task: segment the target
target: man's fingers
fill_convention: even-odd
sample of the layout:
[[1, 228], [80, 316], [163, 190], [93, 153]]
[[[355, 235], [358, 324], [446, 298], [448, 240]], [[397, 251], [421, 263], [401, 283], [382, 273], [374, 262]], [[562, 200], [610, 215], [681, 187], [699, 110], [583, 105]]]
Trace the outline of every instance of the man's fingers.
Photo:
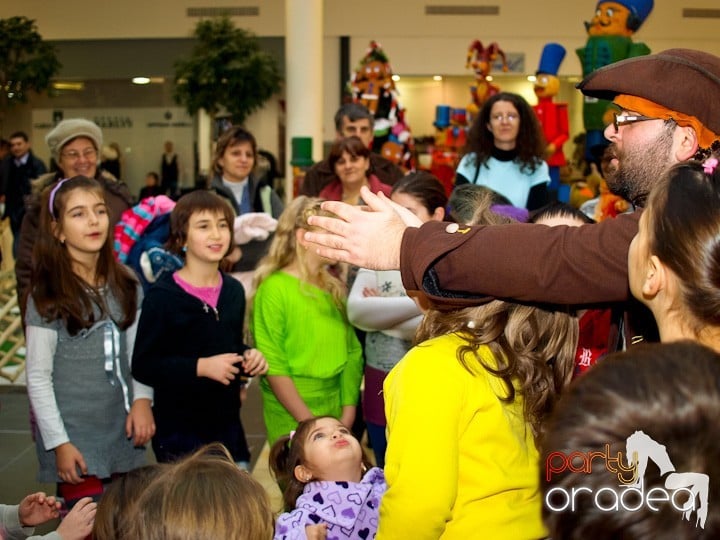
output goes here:
[[[304, 236], [306, 241], [328, 248], [336, 250], [343, 250], [343, 237], [336, 234], [321, 232], [305, 231]], [[323, 254], [319, 250], [318, 253]]]
[[380, 192], [377, 194], [372, 193], [370, 189], [366, 186], [361, 186], [360, 195], [363, 201], [374, 211], [385, 211], [389, 209], [392, 209], [391, 202], [388, 197], [386, 197], [384, 193]]
[[346, 233], [348, 227], [346, 221], [334, 217], [320, 216], [310, 216], [308, 219], [308, 223], [312, 226], [321, 228], [332, 233], [344, 236]]

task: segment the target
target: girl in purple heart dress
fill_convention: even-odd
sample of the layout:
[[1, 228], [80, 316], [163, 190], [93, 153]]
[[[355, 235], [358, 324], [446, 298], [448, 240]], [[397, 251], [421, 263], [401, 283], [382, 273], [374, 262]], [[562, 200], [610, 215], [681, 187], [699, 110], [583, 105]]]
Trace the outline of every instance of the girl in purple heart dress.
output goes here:
[[338, 419], [328, 416], [319, 416], [300, 422], [294, 432], [277, 440], [270, 452], [270, 466], [279, 484], [284, 487], [283, 494], [286, 512], [278, 517], [275, 529], [275, 540], [324, 538], [331, 540], [360, 539], [365, 540], [374, 538], [377, 531], [380, 501], [387, 488], [382, 469], [371, 466], [359, 442]]

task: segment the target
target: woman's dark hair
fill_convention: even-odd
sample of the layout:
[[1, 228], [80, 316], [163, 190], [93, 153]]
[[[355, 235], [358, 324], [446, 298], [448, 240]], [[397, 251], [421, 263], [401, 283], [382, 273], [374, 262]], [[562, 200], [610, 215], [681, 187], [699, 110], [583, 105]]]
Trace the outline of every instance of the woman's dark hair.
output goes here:
[[223, 132], [218, 139], [212, 163], [212, 170], [216, 175], [221, 176], [223, 172], [222, 167], [219, 162], [223, 157], [228, 148], [243, 143], [249, 143], [251, 146], [255, 163], [257, 163], [257, 143], [255, 138], [252, 133], [240, 126], [234, 126]]
[[425, 171], [415, 171], [409, 173], [395, 183], [392, 189], [392, 193], [405, 193], [420, 201], [431, 216], [437, 208], [446, 208], [448, 203], [448, 198], [444, 187], [438, 179], [430, 173]]
[[645, 212], [648, 212], [649, 250], [674, 272], [679, 281], [682, 304], [695, 319], [693, 330], [698, 331], [707, 325], [720, 326], [720, 165], [707, 175], [701, 163], [694, 161], [675, 164], [651, 191]]
[[364, 145], [360, 138], [354, 136], [338, 139], [332, 146], [328, 158], [328, 162], [332, 171], [334, 172], [336, 164], [342, 156], [343, 152], [347, 152], [351, 156], [355, 158], [359, 157], [366, 158], [370, 158], [370, 149]]
[[181, 197], [173, 209], [170, 216], [170, 235], [165, 245], [166, 249], [179, 256], [184, 257], [183, 248], [187, 241], [188, 230], [190, 218], [194, 213], [206, 211], [212, 213], [221, 214], [227, 222], [230, 229], [230, 244], [226, 256], [234, 249], [233, 230], [235, 215], [233, 210], [228, 202], [218, 195], [210, 191], [199, 189], [186, 194]]
[[[712, 539], [720, 537], [720, 481], [720, 423], [720, 355], [694, 342], [671, 343], [633, 346], [625, 352], [609, 355], [573, 383], [548, 420], [541, 446], [541, 488], [543, 495], [543, 516], [551, 538], [574, 540], [591, 538], [641, 540], [661, 538], [674, 539]], [[641, 505], [635, 511], [628, 511], [621, 507], [614, 511], [600, 510], [594, 502], [595, 495], [605, 488], [618, 492], [621, 483], [616, 473], [609, 472], [603, 459], [592, 459], [589, 473], [572, 472], [566, 465], [568, 455], [577, 455], [576, 468], [588, 453], [609, 453], [616, 458], [621, 451], [626, 463], [628, 440], [638, 431], [665, 447], [671, 465], [677, 473], [696, 473], [708, 475], [710, 508], [703, 529], [696, 521], [701, 514], [694, 512], [686, 518], [667, 500], [654, 503], [658, 511], [653, 511], [637, 497], [627, 497], [627, 506]], [[666, 489], [665, 478], [658, 467], [649, 464], [640, 480], [645, 494], [656, 488]], [[574, 510], [552, 511], [568, 502], [565, 493], [572, 494], [575, 489]], [[676, 503], [683, 504], [682, 496]]]
[[[78, 189], [94, 193], [104, 203], [104, 190], [99, 181], [82, 176], [77, 176], [65, 181], [60, 185], [53, 183], [44, 190], [41, 196], [39, 232], [33, 250], [33, 289], [31, 294], [40, 317], [48, 321], [61, 320], [70, 335], [74, 335], [82, 329], [90, 327], [104, 317], [113, 315], [106, 312], [107, 307], [100, 288], [106, 287], [111, 291], [122, 311], [122, 319], [113, 321], [124, 331], [134, 322], [138, 306], [137, 299], [137, 280], [130, 270], [116, 260], [113, 250], [112, 227], [109, 223], [107, 237], [100, 251], [96, 267], [95, 286], [86, 282], [76, 275], [72, 266], [72, 259], [65, 246], [56, 236], [56, 232], [61, 231], [67, 202], [71, 192]], [[101, 311], [100, 319], [95, 319], [94, 307], [99, 307]], [[51, 193], [53, 201], [52, 211], [50, 207]]]
[[483, 165], [491, 158], [494, 147], [494, 136], [488, 128], [493, 105], [499, 101], [510, 102], [519, 113], [519, 129], [515, 147], [517, 154], [516, 160], [521, 166], [521, 170], [535, 171], [542, 161], [542, 157], [545, 149], [545, 141], [540, 125], [532, 108], [522, 96], [507, 92], [501, 92], [488, 99], [484, 104], [469, 130], [464, 154], [475, 153], [476, 164]]
[[[336, 419], [331, 416], [318, 416], [299, 422], [294, 434], [281, 437], [271, 447], [269, 457], [269, 465], [274, 477], [283, 489], [283, 498], [285, 511], [289, 511], [295, 508], [296, 500], [302, 493], [306, 484], [296, 478], [294, 472], [296, 467], [305, 463], [304, 447], [308, 436], [313, 429], [317, 421], [324, 418]], [[369, 469], [373, 466], [361, 445], [362, 457], [363, 464]]]
[[553, 202], [532, 212], [527, 223], [537, 223], [542, 220], [554, 218], [566, 218], [578, 220], [586, 224], [592, 224], [597, 222], [580, 210], [566, 203], [558, 202]]

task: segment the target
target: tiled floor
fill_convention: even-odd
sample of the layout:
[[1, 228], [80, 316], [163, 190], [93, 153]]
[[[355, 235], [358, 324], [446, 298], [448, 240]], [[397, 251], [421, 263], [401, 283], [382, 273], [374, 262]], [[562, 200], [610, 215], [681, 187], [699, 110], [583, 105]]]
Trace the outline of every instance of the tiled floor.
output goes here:
[[[0, 503], [16, 503], [29, 493], [40, 490], [53, 494], [56, 486], [38, 483], [35, 479], [37, 471], [37, 460], [29, 426], [27, 393], [24, 384], [9, 384], [4, 379], [0, 385]], [[281, 498], [279, 490], [268, 472], [267, 459], [268, 452], [265, 431], [263, 424], [259, 386], [255, 384], [249, 388], [247, 399], [242, 410], [243, 422], [253, 458], [253, 474], [270, 494], [274, 509], [281, 510]], [[148, 450], [148, 459], [153, 460], [152, 450]], [[19, 377], [18, 382], [22, 383], [23, 379]]]

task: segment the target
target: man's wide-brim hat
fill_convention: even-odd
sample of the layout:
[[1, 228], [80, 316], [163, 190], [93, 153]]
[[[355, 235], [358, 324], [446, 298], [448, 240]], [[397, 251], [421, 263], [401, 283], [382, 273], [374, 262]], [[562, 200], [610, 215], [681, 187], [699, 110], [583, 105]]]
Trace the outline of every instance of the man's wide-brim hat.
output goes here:
[[585, 95], [612, 101], [618, 94], [626, 94], [640, 97], [672, 110], [696, 117], [707, 128], [720, 135], [720, 58], [705, 52], [688, 49], [670, 49], [656, 54], [630, 58], [601, 68], [588, 75], [577, 87]]

